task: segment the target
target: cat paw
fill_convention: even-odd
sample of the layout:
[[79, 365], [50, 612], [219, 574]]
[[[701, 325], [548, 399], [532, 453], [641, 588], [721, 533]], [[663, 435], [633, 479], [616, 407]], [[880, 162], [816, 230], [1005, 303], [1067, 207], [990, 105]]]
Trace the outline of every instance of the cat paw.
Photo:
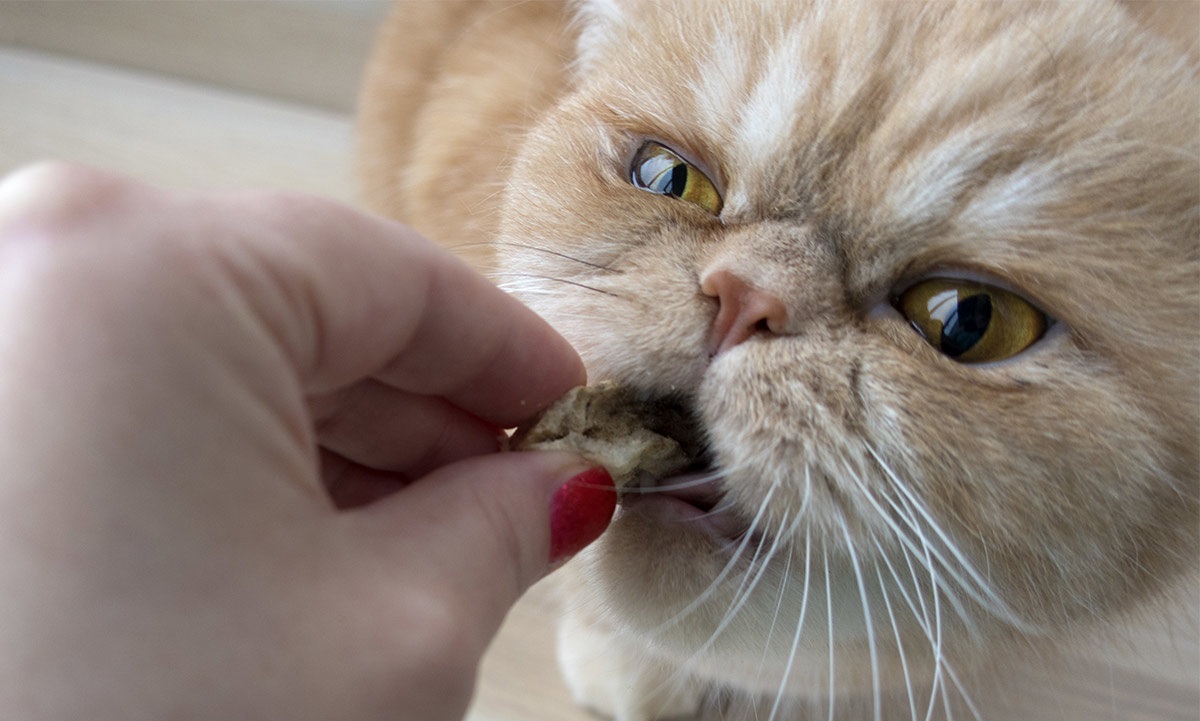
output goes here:
[[559, 627], [558, 644], [558, 658], [561, 671], [575, 702], [613, 721], [682, 721], [695, 718], [701, 709], [705, 698], [704, 687], [662, 664], [650, 660], [606, 630], [589, 624], [573, 614], [565, 614]]

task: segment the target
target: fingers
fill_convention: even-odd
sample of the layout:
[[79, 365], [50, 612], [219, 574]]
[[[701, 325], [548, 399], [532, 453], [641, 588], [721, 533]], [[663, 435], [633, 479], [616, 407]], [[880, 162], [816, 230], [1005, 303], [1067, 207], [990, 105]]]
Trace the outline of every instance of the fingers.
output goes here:
[[417, 478], [440, 466], [472, 456], [497, 452], [500, 448], [501, 429], [485, 422], [440, 398], [408, 393], [369, 379], [342, 390], [310, 401], [320, 445], [328, 451], [374, 469], [401, 473]]
[[[311, 394], [324, 394], [371, 376], [408, 393], [441, 397], [494, 425], [508, 427], [532, 415], [585, 377], [582, 364], [574, 350], [540, 318], [453, 256], [402, 225], [366, 215], [318, 197], [276, 193], [209, 195], [172, 193], [100, 171], [57, 165], [36, 167], [11, 175], [0, 186], [7, 210], [0, 214], [0, 231], [19, 238], [21, 226], [89, 223], [86, 233], [56, 233], [103, 239], [105, 247], [140, 243], [149, 249], [186, 246], [197, 253], [187, 256], [189, 273], [222, 273], [212, 287], [232, 287], [284, 352]], [[200, 257], [212, 261], [207, 267], [195, 261]]]
[[284, 236], [279, 243], [261, 245], [257, 261], [264, 269], [254, 275], [280, 285], [268, 297], [293, 299], [280, 314], [278, 303], [262, 303], [262, 314], [301, 371], [302, 381], [311, 392], [329, 391], [311, 403], [321, 445], [357, 465], [419, 477], [439, 465], [498, 450], [499, 431], [533, 415], [586, 377], [577, 354], [548, 324], [451, 255], [402, 226], [307, 198], [275, 197], [266, 207]]
[[268, 201], [256, 199], [246, 211], [265, 218], [264, 224], [277, 229], [276, 242], [261, 240], [252, 247], [256, 281], [273, 287], [244, 289], [251, 298], [287, 299], [282, 310], [275, 301], [256, 305], [299, 369], [309, 391], [321, 394], [370, 376], [407, 393], [444, 397], [456, 406], [496, 426], [509, 427], [537, 412], [571, 387], [585, 381], [582, 364], [574, 350], [540, 318], [450, 254], [401, 225], [360, 214], [335, 204], [295, 196], [274, 196]]
[[322, 450], [320, 454], [321, 474], [326, 493], [336, 509], [345, 510], [368, 505], [403, 489], [412, 479], [404, 474], [378, 470], [355, 462], [327, 450]]
[[377, 556], [383, 568], [375, 567], [371, 574], [386, 581], [382, 591], [400, 597], [415, 584], [453, 606], [451, 615], [469, 631], [464, 653], [482, 652], [517, 598], [552, 567], [594, 540], [607, 526], [615, 509], [616, 494], [610, 478], [602, 469], [594, 469], [574, 455], [554, 452], [499, 454], [470, 460], [440, 469], [404, 489], [401, 493], [353, 513], [364, 547]]

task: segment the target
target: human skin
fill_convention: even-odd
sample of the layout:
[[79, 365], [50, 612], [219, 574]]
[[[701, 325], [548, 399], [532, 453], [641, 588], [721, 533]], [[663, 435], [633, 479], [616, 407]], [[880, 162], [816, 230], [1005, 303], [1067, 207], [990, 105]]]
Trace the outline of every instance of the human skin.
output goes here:
[[[457, 719], [468, 706], [478, 661], [510, 606], [525, 589], [603, 530], [612, 509], [604, 475], [568, 453], [497, 453], [500, 428], [513, 427], [586, 378], [576, 353], [540, 319], [411, 230], [319, 199], [275, 193], [196, 194], [165, 191], [91, 169], [38, 165], [0, 181], [0, 606], [0, 717], [16, 719]], [[591, 522], [551, 532], [551, 512]]]

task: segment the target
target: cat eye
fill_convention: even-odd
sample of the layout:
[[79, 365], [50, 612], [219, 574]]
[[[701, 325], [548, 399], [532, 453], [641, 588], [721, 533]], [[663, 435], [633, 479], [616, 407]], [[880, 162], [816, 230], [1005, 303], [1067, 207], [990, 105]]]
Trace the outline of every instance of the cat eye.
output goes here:
[[893, 300], [895, 306], [930, 345], [952, 359], [965, 363], [979, 363], [1002, 360], [1015, 356], [1041, 338], [1047, 329], [1048, 321], [1044, 313], [1016, 294], [988, 284], [950, 279], [930, 279], [913, 285]]
[[634, 159], [630, 169], [632, 184], [647, 191], [677, 198], [696, 205], [714, 215], [720, 214], [723, 201], [712, 181], [694, 165], [688, 162], [667, 147], [654, 142], [648, 142], [640, 149]]

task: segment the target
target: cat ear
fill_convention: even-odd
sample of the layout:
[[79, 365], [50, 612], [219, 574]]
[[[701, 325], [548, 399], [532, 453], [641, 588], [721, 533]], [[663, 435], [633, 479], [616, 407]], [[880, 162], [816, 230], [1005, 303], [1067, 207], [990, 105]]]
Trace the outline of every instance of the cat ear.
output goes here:
[[617, 45], [621, 37], [625, 37], [630, 24], [637, 13], [639, 7], [645, 4], [644, 0], [574, 0], [573, 5], [573, 22], [577, 30], [575, 71], [577, 75], [584, 75], [597, 64], [607, 51]]

